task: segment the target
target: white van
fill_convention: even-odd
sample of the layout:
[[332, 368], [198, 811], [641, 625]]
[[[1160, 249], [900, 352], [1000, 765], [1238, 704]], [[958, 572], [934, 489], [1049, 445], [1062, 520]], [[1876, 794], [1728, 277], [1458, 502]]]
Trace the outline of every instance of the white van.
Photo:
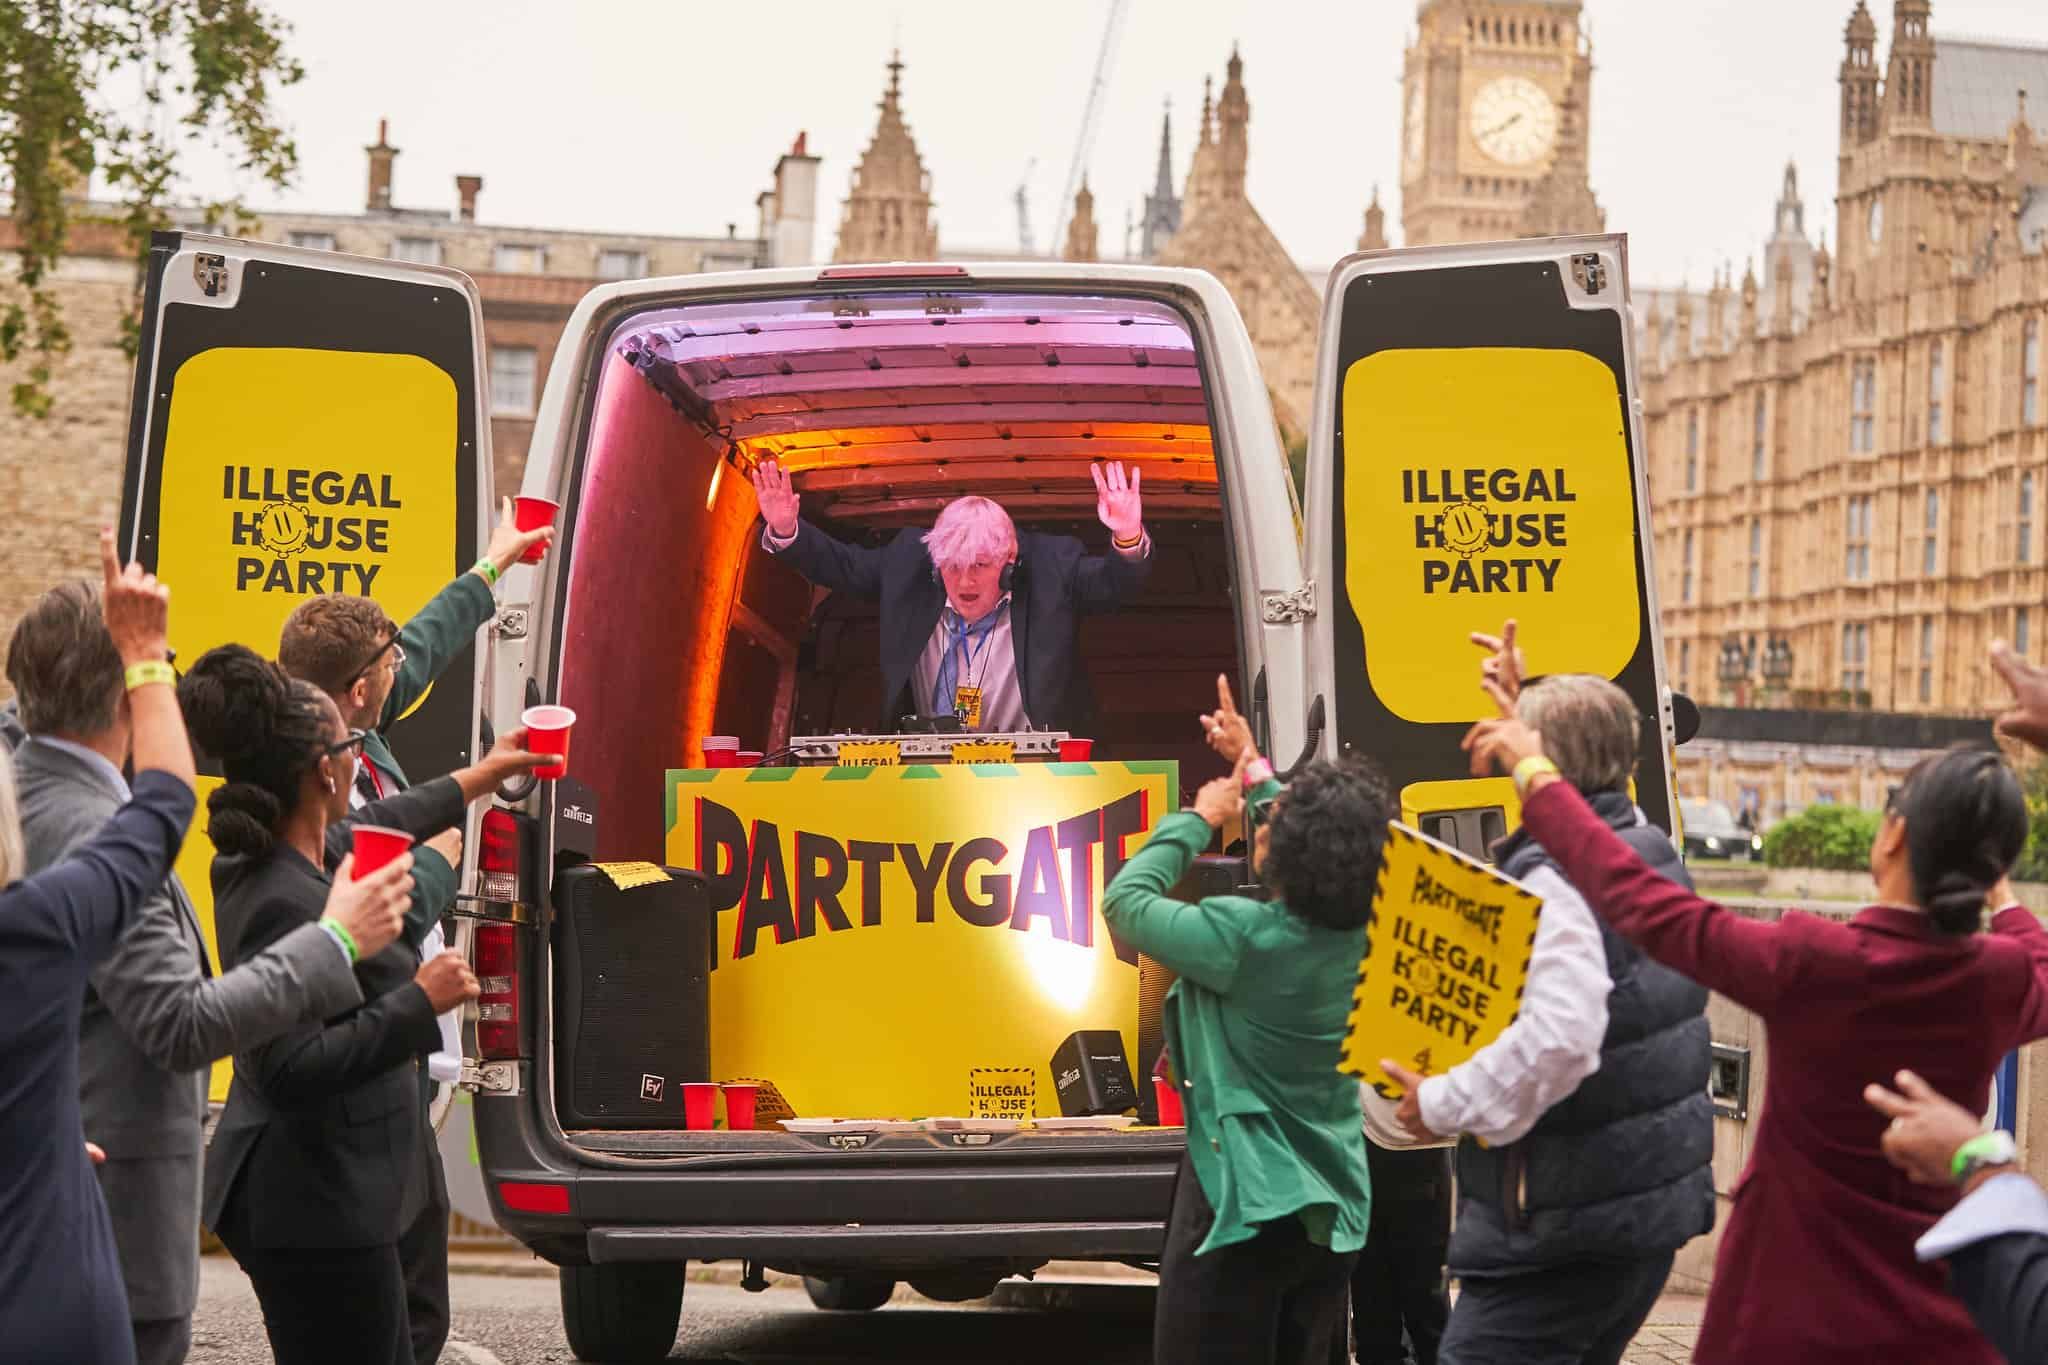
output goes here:
[[[1390, 773], [1410, 823], [1478, 855], [1517, 822], [1511, 783], [1468, 778], [1457, 740], [1486, 707], [1466, 633], [1520, 618], [1533, 672], [1599, 671], [1636, 697], [1646, 718], [1638, 798], [1670, 828], [1672, 707], [1662, 676], [1622, 237], [1610, 236], [1362, 253], [1330, 275], [1304, 490], [1296, 490], [1252, 341], [1225, 288], [1200, 270], [1066, 263], [846, 266], [606, 283], [577, 306], [548, 374], [521, 492], [559, 503], [558, 542], [537, 566], [511, 571], [477, 676], [458, 666], [392, 738], [414, 772], [441, 771], [538, 700], [576, 711], [568, 780], [503, 794], [472, 832], [473, 888], [460, 910], [486, 991], [467, 1035], [477, 1146], [499, 1224], [562, 1269], [565, 1325], [580, 1359], [659, 1359], [674, 1341], [687, 1261], [729, 1259], [806, 1275], [821, 1307], [879, 1306], [896, 1280], [960, 1299], [1056, 1258], [1156, 1262], [1183, 1133], [1145, 1123], [1064, 1130], [1050, 1051], [1023, 1057], [1001, 1094], [1030, 1096], [1023, 1122], [973, 1121], [966, 1069], [952, 1109], [927, 1085], [930, 1056], [1014, 1062], [1019, 1021], [1119, 1036], [1145, 1120], [1163, 974], [1147, 962], [1090, 959], [1027, 1007], [977, 953], [1050, 954], [1043, 931], [994, 936], [881, 891], [858, 924], [824, 905], [742, 963], [735, 899], [786, 896], [755, 845], [788, 843], [763, 805], [734, 851], [701, 859], [707, 793], [879, 821], [918, 756], [881, 714], [876, 606], [816, 589], [765, 551], [747, 470], [770, 456], [792, 471], [808, 520], [843, 541], [875, 545], [967, 492], [996, 498], [1027, 529], [1067, 532], [1106, 552], [1089, 465], [1114, 460], [1141, 470], [1153, 566], [1142, 593], [1084, 622], [1078, 648], [1095, 697], [1093, 763], [1032, 767], [1029, 736], [986, 818], [1032, 823], [1033, 782], [1092, 775], [1140, 784], [1141, 830], [1220, 769], [1193, 723], [1226, 673], [1276, 765], [1365, 752]], [[454, 271], [172, 234], [155, 248], [123, 518], [138, 555], [180, 587], [180, 655], [235, 637], [271, 650], [284, 611], [309, 590], [369, 591], [399, 619], [474, 557], [494, 503], [476, 290]], [[761, 1083], [762, 1118], [743, 1131], [685, 1126], [682, 1087], [743, 1077]], [[884, 744], [907, 773], [827, 784], [808, 764], [855, 740]], [[1053, 878], [1073, 947], [1116, 854]], [[988, 842], [967, 893], [1008, 907], [1019, 835]], [[731, 735], [768, 756], [754, 772], [704, 772], [706, 736]], [[1203, 887], [1250, 881], [1227, 847], [1202, 868]]]

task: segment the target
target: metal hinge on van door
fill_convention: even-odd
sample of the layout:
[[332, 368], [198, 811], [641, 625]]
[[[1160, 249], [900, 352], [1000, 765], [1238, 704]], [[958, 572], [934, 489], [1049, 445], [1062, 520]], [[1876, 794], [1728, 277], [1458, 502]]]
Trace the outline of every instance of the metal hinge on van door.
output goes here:
[[1604, 291], [1606, 280], [1606, 268], [1600, 256], [1594, 252], [1572, 256], [1571, 263], [1574, 279], [1583, 291], [1590, 295], [1599, 295]]
[[474, 1093], [497, 1095], [516, 1095], [520, 1093], [519, 1071], [516, 1063], [507, 1061], [480, 1062], [470, 1058], [463, 1058], [457, 1084], [459, 1088]]
[[210, 298], [216, 297], [225, 291], [229, 282], [229, 272], [226, 259], [223, 255], [211, 253], [197, 253], [194, 258], [193, 269], [195, 281], [206, 296]]
[[1268, 624], [1281, 624], [1299, 622], [1315, 615], [1315, 583], [1309, 579], [1297, 588], [1284, 592], [1261, 594], [1262, 620]]

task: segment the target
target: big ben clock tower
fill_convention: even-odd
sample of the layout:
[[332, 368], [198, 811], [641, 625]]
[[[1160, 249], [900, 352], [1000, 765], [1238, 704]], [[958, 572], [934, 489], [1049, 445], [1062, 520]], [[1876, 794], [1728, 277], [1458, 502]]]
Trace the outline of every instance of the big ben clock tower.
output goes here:
[[1580, 0], [1421, 0], [1416, 37], [1405, 58], [1402, 178], [1404, 242], [1413, 245], [1515, 237], [1532, 194], [1570, 140], [1583, 152], [1591, 69], [1590, 47], [1582, 33]]

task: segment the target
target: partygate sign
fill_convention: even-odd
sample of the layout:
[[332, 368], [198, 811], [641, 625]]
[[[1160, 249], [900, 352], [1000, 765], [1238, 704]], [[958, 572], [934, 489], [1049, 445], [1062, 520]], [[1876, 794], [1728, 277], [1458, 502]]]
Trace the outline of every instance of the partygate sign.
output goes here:
[[[169, 640], [186, 666], [215, 645], [236, 641], [274, 658], [286, 616], [308, 597], [331, 591], [372, 596], [394, 620], [405, 621], [454, 576], [458, 517], [468, 512], [457, 493], [458, 393], [447, 372], [420, 358], [404, 355], [285, 348], [221, 347], [199, 353], [179, 367], [166, 423], [156, 522], [157, 574], [175, 590]], [[193, 824], [176, 867], [212, 937], [210, 864], [213, 853], [202, 814]], [[228, 1066], [224, 1060], [214, 1070], [213, 1097], [224, 1098]], [[219, 778], [200, 778], [200, 810]]]
[[1417, 724], [1470, 720], [1476, 703], [1466, 632], [1513, 616], [1550, 657], [1572, 660], [1574, 669], [1614, 677], [1635, 654], [1641, 627], [1637, 590], [1635, 496], [1615, 372], [1594, 357], [1568, 349], [1383, 350], [1354, 363], [1343, 377], [1342, 408], [1347, 439], [1341, 494], [1347, 541], [1362, 550], [1346, 557], [1346, 589], [1366, 639], [1400, 639], [1402, 649], [1370, 651], [1366, 663], [1374, 692], [1395, 715]]
[[[1057, 1113], [1050, 1062], [1062, 1042], [1077, 1029], [1117, 1029], [1136, 1068], [1138, 975], [1135, 952], [1113, 943], [1101, 919], [1102, 890], [1175, 802], [1179, 775], [1173, 762], [673, 770], [667, 774], [667, 862], [706, 874], [715, 921], [710, 998], [710, 1046], [713, 1078], [748, 1076], [771, 1079], [802, 1117], [907, 1117]], [[975, 1088], [1003, 1077], [1001, 1105]]]
[[1526, 979], [1541, 899], [1491, 868], [1395, 822], [1386, 844], [1340, 1070], [1364, 1078], [1384, 1099], [1397, 1099], [1403, 1092], [1379, 1067], [1384, 1057], [1425, 1075], [1443, 1073], [1494, 1041], [1517, 1014]]

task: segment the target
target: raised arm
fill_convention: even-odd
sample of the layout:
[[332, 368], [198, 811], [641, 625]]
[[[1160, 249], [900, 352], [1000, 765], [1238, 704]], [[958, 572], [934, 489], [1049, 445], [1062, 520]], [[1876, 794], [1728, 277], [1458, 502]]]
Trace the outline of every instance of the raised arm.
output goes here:
[[1244, 953], [1244, 930], [1224, 897], [1191, 904], [1166, 895], [1210, 842], [1213, 832], [1242, 809], [1241, 770], [1203, 786], [1194, 811], [1172, 814], [1163, 819], [1142, 848], [1130, 859], [1104, 892], [1104, 921], [1121, 941], [1214, 991], [1227, 994], [1233, 984]]
[[750, 476], [765, 525], [762, 543], [769, 552], [789, 561], [810, 581], [833, 590], [864, 598], [879, 597], [885, 553], [883, 549], [848, 545], [799, 520], [799, 500], [787, 472], [773, 459], [756, 462]]
[[1993, 892], [1991, 903], [2001, 907], [1991, 919], [1991, 931], [2018, 944], [2026, 953], [2031, 973], [2023, 987], [2016, 1025], [2027, 1040], [2048, 1036], [2048, 935], [2033, 912], [2013, 900], [2008, 882], [2002, 882]]
[[386, 729], [409, 710], [456, 657], [473, 646], [477, 631], [494, 616], [497, 602], [490, 585], [480, 573], [470, 570], [446, 585], [401, 628], [397, 640], [404, 654], [377, 726]]
[[1112, 544], [1108, 555], [1083, 555], [1076, 565], [1074, 585], [1077, 604], [1086, 609], [1108, 609], [1120, 604], [1141, 589], [1151, 569], [1151, 543], [1142, 521], [1141, 470], [1134, 466], [1128, 472], [1119, 464], [1093, 464], [1090, 471], [1098, 490], [1098, 518], [1111, 532]]

